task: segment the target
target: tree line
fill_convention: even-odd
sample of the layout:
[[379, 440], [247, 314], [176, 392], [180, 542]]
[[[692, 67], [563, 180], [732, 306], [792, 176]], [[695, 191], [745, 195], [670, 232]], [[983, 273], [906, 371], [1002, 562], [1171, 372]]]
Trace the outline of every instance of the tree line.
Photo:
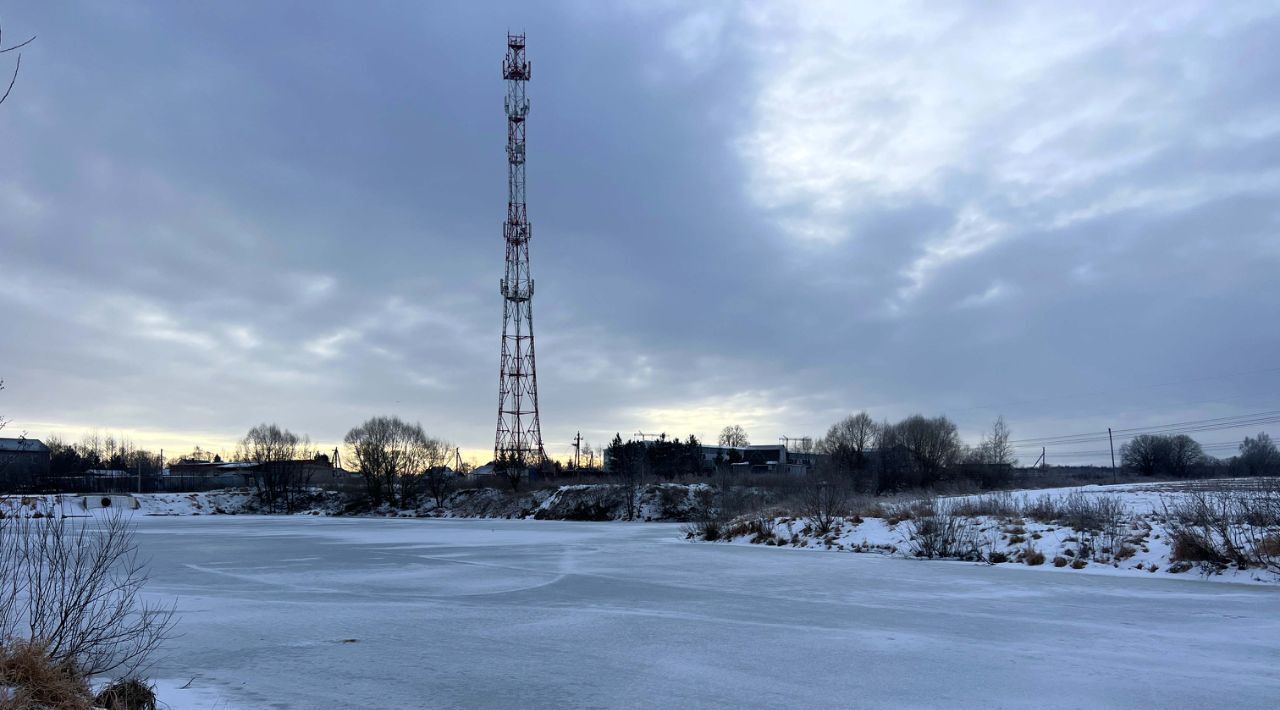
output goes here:
[[682, 442], [679, 438], [670, 438], [664, 433], [652, 441], [624, 441], [617, 433], [604, 452], [606, 468], [617, 475], [650, 477], [671, 480], [679, 476], [701, 473], [703, 461], [702, 446], [698, 439], [692, 435]]
[[[440, 506], [455, 487], [458, 474], [447, 466], [453, 446], [444, 440], [427, 434], [420, 423], [409, 423], [395, 416], [375, 416], [349, 430], [343, 439], [351, 462], [361, 479], [367, 503], [373, 507], [387, 506], [404, 508], [413, 507], [429, 497]], [[327, 456], [312, 451], [309, 438], [272, 423], [252, 427], [241, 441], [237, 456], [243, 461], [255, 463], [254, 479], [260, 499], [268, 509], [292, 512], [307, 500], [312, 490], [313, 460], [329, 464]]]
[[159, 476], [165, 465], [160, 454], [135, 446], [129, 439], [109, 434], [104, 435], [95, 432], [83, 436], [79, 442], [70, 443], [55, 435], [42, 441], [50, 450], [50, 475], [56, 477], [79, 476], [91, 470], [105, 470], [122, 471], [146, 477]]
[[1265, 431], [1253, 437], [1246, 436], [1239, 446], [1237, 455], [1225, 461], [1217, 459], [1204, 453], [1202, 446], [1187, 434], [1143, 434], [1135, 437], [1121, 446], [1120, 453], [1121, 461], [1126, 468], [1143, 475], [1185, 478], [1196, 476], [1209, 469], [1220, 470], [1233, 475], [1251, 476], [1280, 475], [1280, 453], [1272, 439]]
[[821, 473], [844, 480], [857, 492], [874, 494], [917, 488], [929, 488], [944, 482], [963, 479], [972, 480], [983, 488], [996, 488], [1006, 483], [1017, 460], [1010, 442], [1010, 431], [1002, 416], [998, 418], [977, 446], [969, 447], [961, 441], [956, 424], [944, 416], [931, 417], [915, 414], [896, 422], [877, 422], [864, 411], [846, 417], [832, 425], [815, 446], [824, 457], [820, 463]]

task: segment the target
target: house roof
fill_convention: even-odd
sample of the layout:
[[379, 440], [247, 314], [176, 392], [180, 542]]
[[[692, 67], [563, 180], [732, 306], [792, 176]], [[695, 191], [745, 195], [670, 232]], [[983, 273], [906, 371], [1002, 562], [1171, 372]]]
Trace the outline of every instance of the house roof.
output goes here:
[[5, 438], [0, 438], [0, 451], [9, 452], [35, 452], [48, 453], [50, 450], [44, 443], [37, 439]]

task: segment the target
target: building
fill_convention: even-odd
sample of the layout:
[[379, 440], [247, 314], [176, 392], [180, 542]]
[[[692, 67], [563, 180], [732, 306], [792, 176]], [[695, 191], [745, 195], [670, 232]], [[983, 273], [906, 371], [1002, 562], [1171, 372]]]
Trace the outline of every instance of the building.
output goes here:
[[[701, 474], [711, 474], [723, 466], [745, 473], [804, 475], [817, 466], [822, 455], [812, 452], [789, 451], [784, 443], [741, 446], [727, 446], [700, 444], [701, 460]], [[641, 445], [647, 448], [652, 446], [657, 442], [650, 440], [633, 441], [628, 443]], [[613, 463], [607, 456], [604, 462], [604, 470], [610, 473]]]
[[819, 454], [809, 452], [805, 453], [789, 451], [784, 444], [751, 445], [739, 447], [712, 445], [702, 445], [703, 469], [709, 472], [724, 464], [753, 473], [777, 473], [789, 475], [802, 475], [809, 472], [818, 462]]
[[186, 459], [170, 464], [164, 475], [173, 478], [215, 482], [228, 486], [251, 486], [264, 469], [287, 469], [286, 473], [304, 484], [319, 485], [350, 482], [359, 475], [334, 466], [326, 455], [312, 459], [305, 459], [264, 463], [235, 461], [229, 462]]
[[7, 488], [30, 486], [49, 475], [51, 450], [42, 442], [36, 439], [16, 438], [0, 438], [0, 487]]

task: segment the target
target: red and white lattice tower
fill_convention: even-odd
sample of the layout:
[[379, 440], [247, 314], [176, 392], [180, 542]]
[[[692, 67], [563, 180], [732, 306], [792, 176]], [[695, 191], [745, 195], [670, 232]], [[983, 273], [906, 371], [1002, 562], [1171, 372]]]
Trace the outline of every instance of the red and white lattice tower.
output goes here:
[[529, 243], [531, 228], [527, 218], [525, 197], [526, 119], [530, 108], [525, 89], [530, 76], [530, 64], [525, 57], [525, 34], [508, 34], [506, 55], [503, 64], [503, 76], [507, 83], [506, 99], [508, 176], [509, 198], [503, 231], [506, 245], [505, 275], [499, 283], [504, 302], [503, 328], [501, 348], [498, 418], [494, 451], [495, 461], [512, 466], [538, 466], [546, 460], [540, 429], [532, 315], [533, 281], [530, 274]]

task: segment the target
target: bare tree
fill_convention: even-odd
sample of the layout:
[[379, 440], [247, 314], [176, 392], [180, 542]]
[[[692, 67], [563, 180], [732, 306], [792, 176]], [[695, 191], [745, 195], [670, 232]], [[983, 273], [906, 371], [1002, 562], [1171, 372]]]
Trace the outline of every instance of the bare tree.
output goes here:
[[842, 448], [863, 455], [874, 443], [880, 428], [865, 410], [856, 414], [848, 416], [831, 426], [826, 435], [819, 442], [818, 449], [824, 453], [831, 453]]
[[1120, 451], [1122, 462], [1125, 467], [1144, 475], [1154, 475], [1160, 468], [1163, 462], [1167, 457], [1167, 439], [1163, 436], [1148, 434], [1143, 434], [1135, 437], [1130, 441], [1122, 445]]
[[381, 416], [372, 418], [349, 431], [344, 440], [350, 451], [350, 459], [354, 462], [364, 478], [370, 501], [376, 506], [384, 502], [405, 507], [416, 505], [420, 478], [432, 463], [432, 451], [441, 449], [439, 442], [429, 438], [419, 424], [410, 424], [396, 417]]
[[264, 423], [250, 429], [239, 445], [239, 457], [246, 461], [252, 461], [258, 465], [255, 481], [260, 499], [272, 511], [294, 512], [295, 507], [306, 490], [310, 482], [307, 474], [308, 460], [313, 457], [309, 438], [271, 424]]
[[980, 445], [973, 451], [972, 462], [990, 465], [1017, 465], [1017, 459], [1013, 447], [1010, 443], [1011, 432], [1003, 417], [999, 416], [993, 424], [989, 433], [984, 435]]
[[1204, 462], [1205, 456], [1199, 443], [1186, 434], [1179, 434], [1169, 438], [1167, 467], [1170, 473], [1177, 477], [1188, 477], [1194, 467]]
[[627, 520], [635, 520], [638, 514], [640, 494], [650, 477], [651, 472], [649, 458], [645, 456], [630, 456], [619, 472], [619, 482], [623, 498], [625, 515]]
[[[1268, 475], [1280, 469], [1280, 453], [1269, 435], [1265, 432], [1261, 432], [1255, 437], [1245, 437], [1239, 448], [1238, 462], [1246, 474], [1251, 476]], [[4, 421], [0, 421], [1, 427]]]
[[141, 598], [141, 590], [149, 578], [146, 566], [138, 557], [131, 524], [118, 509], [95, 521], [49, 516], [38, 518], [22, 515], [0, 516], [0, 641], [24, 640], [39, 645], [56, 664], [67, 664], [85, 677], [109, 673], [134, 674], [170, 634], [175, 622], [173, 607], [148, 603]]
[[744, 447], [749, 445], [748, 436], [746, 432], [740, 425], [735, 424], [724, 427], [721, 432], [718, 440], [720, 446], [735, 447]]
[[459, 472], [454, 471], [447, 466], [447, 461], [454, 447], [438, 439], [426, 437], [422, 442], [425, 467], [422, 477], [423, 485], [437, 507], [442, 507], [446, 499], [453, 491], [456, 486]]
[[961, 446], [956, 425], [944, 416], [929, 418], [918, 415], [913, 415], [898, 423], [894, 428], [900, 441], [908, 450], [920, 476], [920, 485], [928, 486], [939, 480], [943, 471], [957, 461], [961, 452]]
[[1188, 475], [1192, 467], [1204, 461], [1203, 449], [1192, 438], [1184, 434], [1173, 436], [1153, 434], [1143, 434], [1135, 437], [1121, 447], [1120, 453], [1124, 465], [1144, 475], [1153, 475], [1160, 473], [1181, 477]]
[[850, 479], [854, 486], [860, 490], [869, 487], [867, 459], [867, 453], [875, 443], [880, 433], [880, 428], [866, 411], [850, 415], [832, 425], [825, 436], [818, 442], [817, 449], [828, 457], [831, 468]]
[[[10, 94], [16, 82], [20, 69], [22, 56], [20, 52], [17, 55], [13, 71], [5, 91], [0, 97], [0, 104], [3, 104]], [[0, 25], [0, 54], [3, 54], [19, 50], [32, 42], [36, 39], [35, 35], [20, 43], [6, 48], [3, 45], [3, 29]]]

